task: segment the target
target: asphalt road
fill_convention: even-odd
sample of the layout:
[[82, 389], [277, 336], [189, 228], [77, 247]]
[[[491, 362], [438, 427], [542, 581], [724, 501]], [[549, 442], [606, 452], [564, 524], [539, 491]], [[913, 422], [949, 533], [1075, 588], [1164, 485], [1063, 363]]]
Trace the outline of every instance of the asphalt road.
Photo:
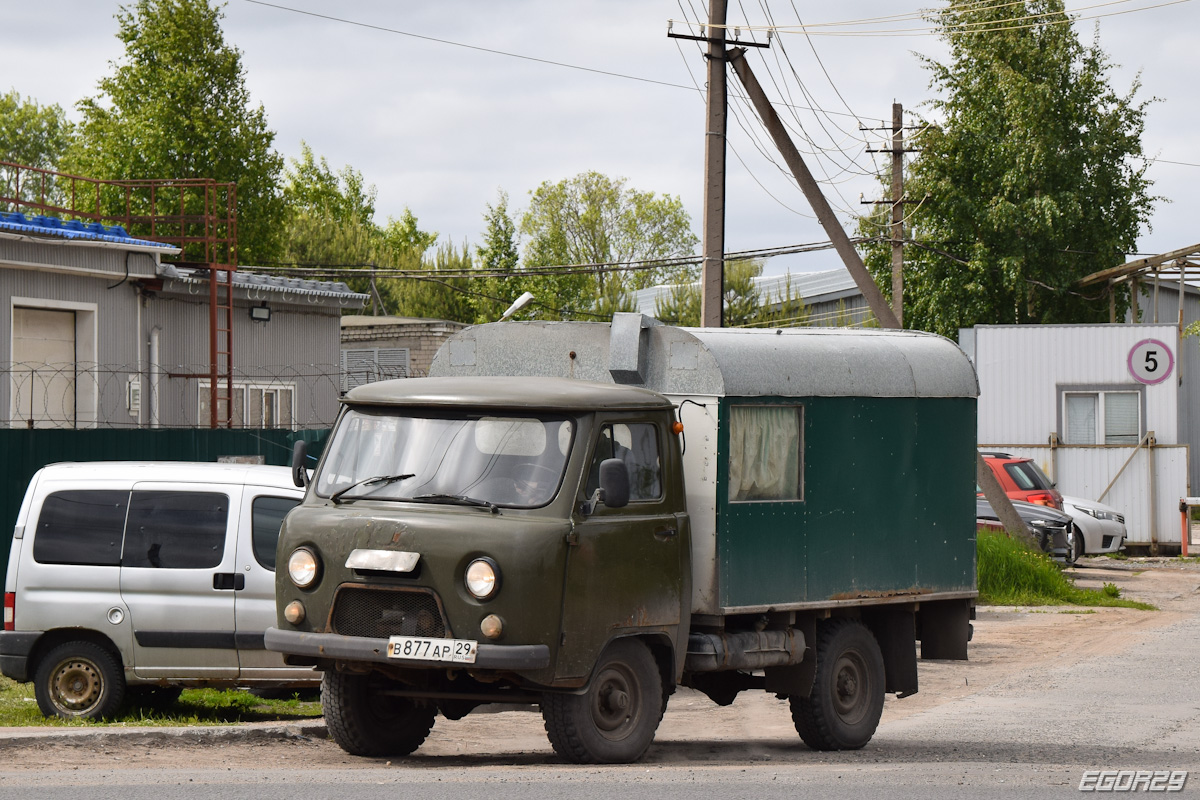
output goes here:
[[[884, 722], [867, 749], [848, 753], [814, 753], [798, 742], [775, 698], [745, 696], [728, 709], [717, 709], [691, 694], [674, 697], [659, 736], [643, 764], [618, 767], [578, 767], [558, 763], [540, 736], [540, 718], [531, 712], [481, 714], [435, 728], [440, 734], [409, 759], [392, 762], [350, 759], [326, 741], [222, 739], [190, 749], [178, 743], [86, 736], [75, 743], [38, 744], [0, 738], [0, 759], [16, 766], [0, 769], [0, 798], [149, 800], [222, 797], [278, 798], [352, 796], [356, 798], [612, 798], [658, 800], [706, 798], [951, 798], [1080, 796], [1080, 780], [1087, 769], [1184, 770], [1192, 773], [1182, 795], [1200, 794], [1200, 572], [1154, 585], [1164, 612], [1151, 612], [1125, 629], [1116, 624], [1127, 617], [1053, 616], [1059, 612], [984, 610], [977, 625], [980, 657], [972, 664], [922, 665], [934, 691], [917, 707], [890, 699]], [[1063, 636], [1068, 654], [1048, 660], [1027, 658], [1031, 644], [1012, 632], [1025, 630], [1051, 652]]]

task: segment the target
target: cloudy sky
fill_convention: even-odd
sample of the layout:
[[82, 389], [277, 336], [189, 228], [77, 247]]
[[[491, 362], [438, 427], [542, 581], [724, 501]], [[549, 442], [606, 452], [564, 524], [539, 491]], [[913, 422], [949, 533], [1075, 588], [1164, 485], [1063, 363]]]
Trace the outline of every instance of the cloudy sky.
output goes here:
[[[695, 43], [666, 38], [669, 19], [677, 32], [706, 15], [702, 2], [666, 0], [420, 0], [279, 0], [274, 4], [229, 0], [223, 27], [227, 40], [242, 51], [251, 96], [265, 106], [278, 150], [294, 158], [303, 139], [336, 169], [349, 163], [377, 187], [380, 222], [411, 207], [422, 227], [456, 243], [480, 241], [484, 209], [504, 189], [518, 214], [537, 185], [593, 170], [627, 178], [631, 187], [680, 196], [700, 233], [705, 105], [693, 82], [703, 85], [704, 62]], [[878, 146], [882, 133], [860, 130], [890, 122], [893, 100], [917, 111], [932, 94], [915, 52], [941, 59], [945, 50], [920, 19], [889, 19], [870, 26], [813, 26], [919, 12], [917, 2], [778, 0], [731, 0], [729, 23], [795, 25], [802, 20], [813, 31], [870, 31], [884, 36], [781, 35], [769, 50], [751, 50], [751, 64], [770, 93], [796, 109], [784, 118], [808, 139], [801, 147], [843, 221], [866, 208], [858, 199], [878, 197], [877, 165], [865, 148]], [[1111, 83], [1124, 92], [1141, 73], [1142, 97], [1154, 97], [1143, 142], [1160, 203], [1137, 245], [1140, 253], [1160, 253], [1200, 242], [1195, 210], [1200, 160], [1193, 144], [1200, 120], [1192, 38], [1200, 27], [1200, 2], [1160, 0], [1067, 0], [1085, 42], [1098, 26], [1101, 45], [1116, 65]], [[60, 0], [52, 5], [2, 0], [5, 23], [0, 29], [0, 92], [12, 88], [45, 104], [58, 103], [75, 118], [75, 102], [96, 92], [96, 82], [122, 54], [114, 16], [119, 4], [108, 0]], [[826, 238], [748, 109], [739, 103], [729, 127], [727, 250], [740, 251], [822, 241]], [[772, 259], [767, 272], [834, 268], [835, 256], [829, 251]]]

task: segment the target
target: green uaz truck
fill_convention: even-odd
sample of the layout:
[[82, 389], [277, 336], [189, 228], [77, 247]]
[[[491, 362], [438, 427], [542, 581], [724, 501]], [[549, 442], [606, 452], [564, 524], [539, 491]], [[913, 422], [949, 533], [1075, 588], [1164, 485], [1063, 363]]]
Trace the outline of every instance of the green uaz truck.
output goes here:
[[539, 705], [555, 752], [572, 762], [630, 762], [645, 753], [675, 687], [691, 687], [724, 705], [745, 689], [788, 696], [795, 727], [806, 745], [823, 750], [862, 748], [877, 728], [886, 692], [905, 696], [918, 691], [917, 644], [926, 659], [966, 659], [976, 589], [974, 489], [977, 380], [965, 354], [944, 338], [916, 332], [824, 329], [747, 330], [675, 328], [636, 314], [617, 314], [612, 323], [505, 322], [467, 328], [445, 342], [427, 378], [375, 382], [352, 390], [310, 483], [299, 444], [294, 477], [309, 484], [304, 502], [287, 516], [279, 541], [277, 583], [278, 627], [267, 630], [266, 647], [324, 671], [323, 702], [329, 732], [346, 751], [364, 756], [405, 755], [420, 747], [439, 714], [454, 720], [489, 702]]

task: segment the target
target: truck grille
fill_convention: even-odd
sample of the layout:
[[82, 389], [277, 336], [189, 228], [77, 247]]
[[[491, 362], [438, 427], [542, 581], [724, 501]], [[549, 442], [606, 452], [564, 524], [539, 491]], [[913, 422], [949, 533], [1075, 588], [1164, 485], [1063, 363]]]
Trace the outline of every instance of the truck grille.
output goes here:
[[446, 637], [447, 627], [435, 594], [426, 591], [343, 588], [336, 595], [331, 620], [332, 632], [342, 635], [375, 638], [384, 638], [395, 635], [435, 637]]

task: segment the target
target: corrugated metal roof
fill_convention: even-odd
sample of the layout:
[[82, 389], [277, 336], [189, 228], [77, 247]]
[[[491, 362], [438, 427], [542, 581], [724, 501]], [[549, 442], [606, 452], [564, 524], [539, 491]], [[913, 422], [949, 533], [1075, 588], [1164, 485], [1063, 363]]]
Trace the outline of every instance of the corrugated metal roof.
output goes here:
[[0, 230], [9, 231], [31, 235], [58, 238], [69, 240], [89, 240], [144, 247], [160, 248], [165, 252], [178, 252], [179, 248], [172, 245], [133, 237], [121, 226], [106, 226], [98, 222], [88, 223], [77, 220], [65, 221], [55, 217], [37, 216], [30, 218], [19, 212], [0, 212]]
[[[752, 279], [761, 298], [768, 301], [774, 301], [787, 290], [789, 282], [792, 291], [810, 305], [827, 300], [839, 299], [847, 294], [858, 294], [859, 290], [849, 272], [844, 268], [814, 272], [792, 272], [776, 276], [759, 277]], [[639, 312], [648, 316], [656, 316], [658, 299], [667, 300], [674, 285], [657, 285], [634, 293], [634, 298]], [[699, 283], [692, 283], [691, 287], [698, 287]]]
[[[369, 299], [369, 295], [355, 292], [344, 282], [322, 281], [276, 276], [240, 269], [233, 272], [233, 281], [235, 289], [243, 289], [252, 293], [257, 291], [348, 299], [364, 302]], [[168, 264], [162, 264], [159, 271], [162, 277], [192, 284], [208, 284], [209, 276], [207, 271], [186, 268]], [[218, 280], [225, 281], [225, 270], [219, 270]]]

